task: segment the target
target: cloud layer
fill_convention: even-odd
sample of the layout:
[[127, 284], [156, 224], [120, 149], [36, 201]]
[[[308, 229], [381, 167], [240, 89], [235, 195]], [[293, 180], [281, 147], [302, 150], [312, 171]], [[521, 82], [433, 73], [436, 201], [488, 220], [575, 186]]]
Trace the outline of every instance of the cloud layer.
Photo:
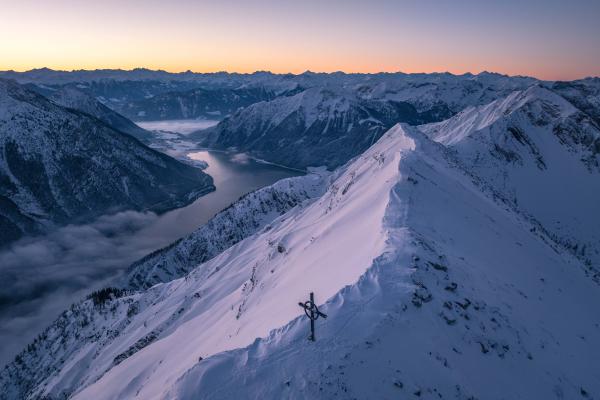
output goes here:
[[59, 228], [45, 236], [21, 240], [0, 253], [0, 335], [0, 368], [9, 361], [68, 306], [93, 290], [111, 284], [134, 261], [154, 250], [164, 246], [183, 234], [179, 229], [168, 231], [155, 214], [129, 211], [109, 216], [104, 216], [91, 224]]

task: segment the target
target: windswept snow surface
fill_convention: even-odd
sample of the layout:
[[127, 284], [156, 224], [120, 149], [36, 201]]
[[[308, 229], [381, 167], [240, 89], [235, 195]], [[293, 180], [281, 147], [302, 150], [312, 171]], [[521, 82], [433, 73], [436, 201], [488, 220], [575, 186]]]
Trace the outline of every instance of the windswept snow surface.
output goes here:
[[198, 363], [179, 380], [165, 398], [192, 399], [271, 398], [310, 399], [318, 398], [369, 399], [402, 398], [449, 399], [562, 399], [596, 398], [600, 392], [600, 371], [596, 368], [600, 353], [600, 317], [596, 309], [599, 287], [582, 272], [577, 259], [548, 245], [548, 239], [531, 230], [528, 221], [484, 195], [470, 176], [463, 171], [451, 153], [406, 128], [396, 127], [382, 138], [376, 147], [413, 140], [416, 151], [402, 154], [383, 220], [387, 239], [383, 252], [357, 283], [343, 288], [320, 308], [330, 317], [317, 321], [318, 342], [306, 342], [308, 321], [301, 316], [245, 348], [222, 353]]
[[[169, 300], [148, 308], [135, 318], [153, 325], [170, 317], [185, 297], [192, 298], [191, 293], [199, 293], [200, 300], [190, 304], [178, 327], [153, 345], [138, 352], [106, 373], [99, 381], [80, 392], [73, 398], [90, 399], [128, 398], [136, 395], [145, 398], [161, 398], [183, 373], [198, 362], [199, 357], [207, 357], [220, 352], [249, 345], [258, 337], [265, 336], [274, 328], [283, 325], [303, 312], [297, 305], [312, 290], [323, 299], [333, 296], [339, 289], [356, 281], [383, 251], [387, 237], [382, 221], [389, 200], [390, 190], [398, 178], [398, 163], [401, 152], [412, 148], [413, 143], [398, 135], [395, 141], [374, 147], [336, 179], [323, 197], [304, 208], [295, 210], [275, 222], [269, 230], [251, 240], [245, 240], [198, 268], [186, 278], [150, 290], [162, 297], [168, 293]], [[351, 257], [347, 257], [348, 249], [353, 249]]]

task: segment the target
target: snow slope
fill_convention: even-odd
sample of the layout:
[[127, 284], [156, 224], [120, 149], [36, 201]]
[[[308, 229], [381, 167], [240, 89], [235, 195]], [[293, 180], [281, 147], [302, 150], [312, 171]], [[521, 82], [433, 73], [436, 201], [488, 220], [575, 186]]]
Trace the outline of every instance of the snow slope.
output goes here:
[[150, 287], [161, 282], [167, 282], [185, 275], [201, 263], [209, 260], [233, 245], [261, 229], [278, 217], [306, 200], [321, 195], [327, 181], [328, 174], [324, 171], [314, 171], [308, 175], [284, 179], [272, 185], [247, 194], [227, 208], [217, 214], [207, 223], [185, 238], [151, 254], [131, 265], [124, 281], [124, 287], [137, 290]]
[[309, 322], [301, 316], [244, 348], [222, 353], [199, 362], [178, 381], [164, 398], [191, 399], [270, 398], [308, 399], [324, 398], [361, 399], [414, 398], [437, 399], [575, 399], [597, 398], [600, 393], [600, 372], [596, 367], [600, 351], [600, 318], [595, 305], [600, 295], [598, 285], [583, 274], [577, 259], [548, 245], [549, 239], [531, 231], [527, 220], [486, 196], [451, 153], [404, 128], [394, 128], [377, 145], [399, 134], [415, 141], [415, 152], [403, 155], [399, 161], [400, 178], [393, 187], [383, 221], [387, 234], [385, 250], [355, 284], [345, 287], [319, 307], [329, 318], [317, 321], [318, 340], [315, 344], [305, 341]]
[[[148, 397], [159, 396], [201, 357], [250, 344], [256, 337], [267, 335], [270, 330], [299, 315], [298, 300], [307, 295], [309, 287], [297, 283], [305, 281], [324, 298], [331, 296], [343, 286], [355, 282], [381, 251], [385, 243], [385, 234], [380, 227], [390, 188], [396, 182], [398, 150], [384, 143], [381, 147], [376, 147], [336, 178], [322, 197], [294, 209], [276, 220], [257, 234], [240, 242], [211, 260], [199, 266], [186, 277], [155, 286], [144, 292], [121, 298], [96, 312], [91, 300], [78, 305], [67, 314], [62, 322], [54, 325], [44, 336], [53, 338], [66, 337], [64, 346], [51, 347], [52, 358], [45, 358], [46, 338], [25, 363], [35, 363], [39, 376], [29, 370], [22, 387], [12, 389], [30, 391], [35, 395], [59, 396], [99, 381], [79, 394], [83, 398], [126, 398], [135, 394]], [[349, 246], [357, 250], [340, 271], [339, 257]], [[44, 377], [42, 365], [57, 372]], [[323, 278], [318, 281], [312, 279], [317, 273]], [[103, 315], [106, 308], [111, 309], [107, 317]], [[141, 382], [154, 383], [142, 386]]]
[[589, 116], [555, 93], [539, 86], [533, 86], [525, 91], [517, 91], [505, 98], [477, 108], [470, 108], [443, 122], [422, 127], [424, 132], [455, 151], [467, 170], [486, 182], [493, 191], [502, 195], [513, 209], [528, 216], [537, 229], [543, 230], [584, 262], [598, 281], [600, 276], [597, 267], [600, 262], [600, 225], [595, 217], [600, 199], [600, 126]]
[[594, 78], [589, 78], [573, 81], [561, 81], [546, 85], [552, 90], [565, 98], [579, 109], [595, 119], [596, 123], [600, 123], [600, 80], [599, 76]]
[[[202, 145], [221, 148], [233, 148], [250, 153], [261, 159], [297, 168], [324, 165], [332, 169], [341, 165], [363, 152], [394, 124], [402, 122], [414, 125], [441, 121], [470, 106], [478, 106], [506, 96], [517, 89], [525, 89], [537, 81], [531, 78], [506, 76], [488, 73], [476, 75], [467, 74], [459, 76], [448, 74], [320, 74], [307, 73], [285, 78], [298, 84], [292, 95], [277, 97], [269, 101], [258, 102], [226, 118], [215, 127], [190, 136], [199, 140]], [[277, 77], [271, 77], [272, 81], [277, 81]]]
[[[600, 397], [600, 315], [597, 311], [600, 286], [586, 258], [599, 250], [592, 236], [584, 256], [565, 241], [576, 221], [592, 220], [581, 228], [593, 235], [600, 220], [579, 200], [596, 192], [597, 182], [593, 152], [594, 125], [560, 96], [536, 86], [484, 107], [470, 109], [441, 124], [417, 128], [397, 124], [365, 152], [334, 172], [324, 193], [301, 203], [180, 278], [137, 292], [111, 290], [71, 307], [23, 353], [0, 373], [0, 398], [148, 399], [313, 398], [587, 399]], [[565, 211], [557, 214], [565, 231], [546, 226], [550, 221], [528, 203], [537, 192], [524, 184], [525, 176], [533, 189], [540, 179], [542, 189], [548, 187], [547, 179], [572, 191], [561, 197]], [[305, 300], [311, 290], [327, 319], [317, 321], [317, 343], [307, 342], [308, 322], [297, 302]], [[569, 185], [573, 177], [584, 180], [585, 184]], [[561, 167], [567, 167], [572, 175], [561, 174]]]
[[[365, 161], [352, 166], [336, 180], [322, 198], [302, 210], [289, 214], [270, 230], [251, 241], [243, 241], [200, 267], [184, 280], [173, 281], [165, 289], [156, 286], [153, 290], [172, 291], [170, 299], [188, 295], [194, 291], [199, 292], [201, 300], [182, 312], [185, 322], [153, 345], [139, 351], [104, 374], [100, 380], [74, 396], [74, 398], [103, 398], [140, 396], [148, 398], [158, 398], [188, 369], [204, 357], [250, 344], [257, 337], [267, 335], [272, 328], [284, 324], [301, 313], [297, 303], [311, 288], [325, 298], [332, 296], [342, 287], [355, 282], [381, 252], [385, 244], [385, 235], [381, 223], [386, 208], [390, 188], [396, 181], [398, 150], [392, 146], [373, 149], [365, 154]], [[142, 312], [146, 318], [160, 319], [161, 312], [152, 307]], [[349, 246], [356, 249], [351, 259], [339, 259]], [[159, 308], [169, 317], [174, 309], [163, 303]], [[356, 223], [362, 229], [351, 229]], [[352, 189], [353, 196], [345, 196]]]

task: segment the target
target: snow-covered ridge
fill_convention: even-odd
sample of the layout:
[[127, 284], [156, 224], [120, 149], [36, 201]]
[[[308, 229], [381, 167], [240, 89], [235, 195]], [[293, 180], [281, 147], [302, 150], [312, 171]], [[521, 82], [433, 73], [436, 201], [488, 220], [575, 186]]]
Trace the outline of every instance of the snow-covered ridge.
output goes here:
[[228, 117], [215, 127], [191, 136], [197, 138], [202, 144], [210, 147], [233, 148], [252, 153], [259, 158], [294, 167], [325, 165], [332, 169], [338, 167], [364, 151], [395, 123], [406, 123], [413, 125], [442, 121], [466, 108], [480, 106], [505, 97], [539, 82], [531, 78], [509, 77], [493, 74], [468, 75], [456, 76], [449, 74], [414, 74], [336, 75], [305, 74], [288, 78], [298, 84], [297, 93], [256, 103]]
[[[578, 111], [569, 102], [562, 97], [538, 85], [534, 85], [522, 91], [516, 91], [503, 98], [482, 106], [472, 106], [462, 111], [455, 116], [439, 123], [430, 124], [423, 129], [431, 134], [433, 139], [448, 146], [451, 146], [461, 141], [467, 136], [486, 127], [526, 106], [536, 103], [540, 106], [539, 112], [544, 112], [542, 103], [548, 107], [552, 107], [559, 114], [551, 116], [555, 118], [559, 117], [564, 118]], [[550, 112], [549, 108], [545, 110]]]
[[156, 81], [167, 82], [187, 81], [208, 82], [213, 81], [225, 85], [254, 85], [269, 82], [276, 82], [280, 84], [287, 82], [299, 82], [305, 87], [321, 85], [328, 81], [338, 84], [349, 84], [357, 82], [379, 80], [387, 81], [404, 80], [413, 84], [418, 84], [428, 81], [438, 83], [465, 80], [505, 86], [511, 81], [537, 81], [529, 77], [511, 76], [488, 72], [482, 72], [476, 75], [469, 73], [458, 75], [447, 73], [378, 73], [370, 74], [337, 72], [331, 73], [317, 73], [309, 71], [299, 74], [277, 74], [266, 71], [259, 71], [252, 73], [230, 73], [226, 72], [206, 73], [195, 73], [190, 71], [178, 73], [171, 73], [160, 70], [151, 70], [143, 68], [138, 68], [131, 70], [110, 69], [67, 71], [54, 70], [47, 68], [41, 68], [23, 72], [9, 71], [0, 71], [0, 76], [20, 82], [27, 83], [31, 82], [44, 84], [73, 83], [87, 84], [100, 81]]
[[322, 171], [315, 171], [305, 176], [284, 179], [272, 185], [247, 194], [227, 208], [213, 217], [210, 221], [188, 236], [164, 249], [159, 250], [134, 263], [130, 268], [124, 280], [124, 286], [129, 289], [145, 289], [162, 282], [168, 282], [189, 273], [193, 268], [217, 255], [238, 242], [260, 230], [275, 219], [305, 201], [321, 195], [327, 181], [328, 172]]
[[[20, 385], [9, 389], [53, 397], [78, 391], [99, 379], [119, 392], [118, 397], [127, 397], [139, 390], [142, 396], [157, 396], [202, 357], [246, 345], [300, 314], [296, 303], [310, 288], [299, 283], [308, 277], [307, 284], [325, 298], [335, 294], [342, 286], [354, 283], [384, 249], [386, 234], [382, 226], [390, 189], [396, 180], [398, 158], [404, 146], [408, 152], [412, 145], [410, 140], [393, 132], [389, 136], [396, 143], [385, 142], [371, 149], [337, 176], [323, 196], [316, 200], [296, 208], [271, 223], [267, 229], [238, 243], [216, 257], [198, 267], [185, 277], [163, 284], [156, 285], [146, 291], [107, 302], [105, 308], [95, 309], [91, 300], [76, 306], [45, 334], [45, 338], [31, 353], [22, 355], [25, 365], [36, 363], [35, 371], [20, 370], [10, 366], [3, 374], [29, 374]], [[162, 359], [159, 365], [164, 366], [152, 372], [153, 387], [131, 387], [126, 376], [145, 375], [146, 362], [153, 364]], [[95, 385], [88, 387], [93, 393], [80, 392], [81, 398], [111, 396], [108, 391]], [[47, 338], [65, 337], [65, 346], [53, 347]], [[356, 250], [350, 260], [345, 256], [349, 244]], [[41, 365], [53, 372], [46, 376]], [[309, 278], [317, 275], [322, 278], [317, 281]]]
[[339, 86], [327, 85], [323, 87], [313, 87], [291, 96], [277, 98], [271, 101], [256, 103], [238, 112], [222, 121], [215, 127], [195, 133], [191, 137], [210, 147], [228, 148], [232, 147], [250, 153], [259, 158], [295, 168], [324, 165], [331, 169], [338, 167], [360, 154], [379, 139], [383, 133], [397, 122], [406, 122], [414, 125], [437, 120], [428, 113], [419, 113], [410, 103], [376, 98], [363, 98], [354, 89]]
[[[181, 313], [181, 324], [151, 346], [142, 349], [105, 373], [97, 383], [76, 394], [73, 398], [111, 398], [107, 388], [120, 397], [137, 396], [161, 398], [178, 377], [203, 357], [250, 344], [257, 337], [264, 336], [275, 327], [279, 326], [302, 313], [296, 303], [312, 288], [324, 298], [330, 297], [343, 287], [356, 281], [384, 249], [386, 237], [382, 219], [389, 197], [389, 190], [396, 180], [398, 158], [403, 150], [410, 151], [412, 141], [392, 131], [390, 140], [372, 148], [358, 161], [350, 165], [332, 184], [321, 198], [302, 209], [296, 209], [277, 220], [267, 232], [239, 243], [208, 262], [200, 266], [184, 279], [171, 282], [164, 287], [156, 286], [150, 291], [158, 291], [172, 300], [198, 292], [197, 297]], [[170, 316], [174, 309], [160, 301], [157, 309], [153, 307], [142, 312], [140, 321], [154, 314], [154, 321], [146, 320], [150, 326], [161, 320], [156, 311], [163, 310]], [[351, 259], [344, 256], [349, 245], [356, 250]], [[148, 375], [147, 365], [155, 365], [160, 361], [159, 367]], [[141, 386], [129, 384], [140, 379], [147, 380], [148, 384]], [[352, 229], [355, 223], [362, 228]]]
[[579, 257], [586, 264], [590, 274], [600, 282], [600, 275], [597, 266], [600, 261], [600, 226], [595, 218], [591, 218], [600, 202], [600, 128], [591, 117], [554, 92], [538, 86], [534, 86], [524, 91], [515, 92], [506, 98], [481, 107], [468, 109], [443, 122], [420, 127], [428, 136], [452, 149], [468, 171], [476, 176], [499, 197], [503, 197], [514, 210], [528, 216], [536, 224], [536, 228], [551, 236], [553, 240]]
[[600, 124], [600, 77], [588, 78], [574, 81], [556, 82], [546, 85], [551, 89], [565, 98], [579, 109], [594, 118], [597, 123]]
[[399, 169], [404, 178], [394, 184], [384, 220], [388, 235], [386, 251], [356, 283], [343, 289], [320, 307], [329, 317], [317, 323], [318, 340], [316, 344], [306, 342], [307, 320], [300, 317], [244, 348], [222, 353], [201, 361], [181, 377], [165, 397], [178, 399], [281, 398], [311, 399], [352, 398], [501, 399], [561, 399], [594, 398], [600, 393], [599, 375], [594, 365], [600, 354], [600, 318], [591, 299], [598, 299], [598, 286], [582, 273], [579, 260], [554, 248], [532, 228], [529, 221], [482, 192], [478, 181], [458, 164], [451, 152], [412, 133], [416, 150], [400, 158]]

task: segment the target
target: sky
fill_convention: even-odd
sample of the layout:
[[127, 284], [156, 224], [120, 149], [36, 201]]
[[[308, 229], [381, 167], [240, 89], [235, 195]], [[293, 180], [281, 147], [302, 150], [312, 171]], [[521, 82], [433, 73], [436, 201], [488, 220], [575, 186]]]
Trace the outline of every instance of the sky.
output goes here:
[[378, 72], [382, 71], [476, 73], [484, 70], [515, 75], [529, 75], [544, 79], [570, 79], [600, 75], [600, 1], [596, 0], [342, 0], [225, 0], [215, 1], [193, 0], [51, 0], [0, 0], [0, 70], [25, 70], [44, 67], [67, 70], [78, 69], [147, 67], [175, 72], [189, 70], [197, 72], [229, 71], [242, 72], [269, 70], [277, 73], [312, 71]]

